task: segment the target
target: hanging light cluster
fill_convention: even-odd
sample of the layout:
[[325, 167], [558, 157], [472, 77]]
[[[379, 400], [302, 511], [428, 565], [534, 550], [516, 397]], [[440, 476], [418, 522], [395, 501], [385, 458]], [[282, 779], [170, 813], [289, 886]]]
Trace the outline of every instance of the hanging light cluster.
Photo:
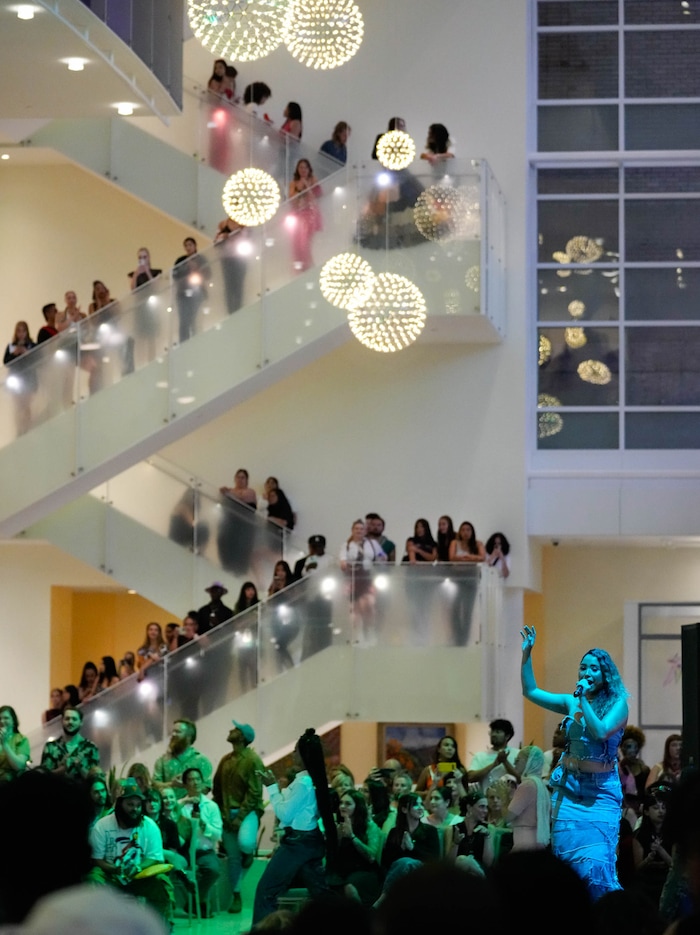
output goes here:
[[257, 226], [271, 219], [279, 207], [281, 196], [279, 186], [272, 176], [262, 170], [250, 167], [233, 174], [227, 181], [223, 190], [222, 203], [228, 217], [247, 227]]
[[285, 28], [284, 41], [290, 54], [302, 64], [310, 68], [326, 70], [341, 66], [355, 55], [361, 44], [364, 32], [363, 16], [353, 0], [291, 0]]
[[188, 0], [187, 11], [190, 27], [203, 46], [214, 53], [237, 62], [248, 62], [257, 60], [271, 53], [282, 43], [289, 6], [289, 0]]
[[419, 288], [406, 277], [393, 273], [375, 274], [369, 264], [356, 254], [344, 253], [331, 258], [320, 271], [320, 290], [329, 303], [348, 311], [348, 323], [354, 335], [363, 345], [377, 352], [389, 353], [404, 349], [414, 342], [424, 328], [426, 317], [426, 302]]
[[393, 130], [383, 134], [377, 142], [376, 150], [377, 158], [381, 165], [390, 170], [396, 171], [407, 168], [414, 161], [416, 149], [414, 141], [405, 131]]
[[464, 189], [457, 189], [444, 185], [433, 185], [420, 194], [413, 209], [415, 226], [426, 239], [438, 242], [447, 242], [460, 239], [466, 239], [473, 231], [472, 205]]

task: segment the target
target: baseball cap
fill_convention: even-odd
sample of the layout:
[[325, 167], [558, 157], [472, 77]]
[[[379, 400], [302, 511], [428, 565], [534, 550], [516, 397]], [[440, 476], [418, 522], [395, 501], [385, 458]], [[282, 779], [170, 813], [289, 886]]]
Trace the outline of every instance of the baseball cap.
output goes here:
[[144, 800], [144, 796], [135, 778], [127, 778], [119, 781], [119, 787], [118, 798], [123, 798], [137, 796], [143, 801]]
[[251, 744], [255, 738], [255, 734], [254, 730], [250, 724], [237, 722], [235, 719], [232, 723], [242, 734], [247, 745]]

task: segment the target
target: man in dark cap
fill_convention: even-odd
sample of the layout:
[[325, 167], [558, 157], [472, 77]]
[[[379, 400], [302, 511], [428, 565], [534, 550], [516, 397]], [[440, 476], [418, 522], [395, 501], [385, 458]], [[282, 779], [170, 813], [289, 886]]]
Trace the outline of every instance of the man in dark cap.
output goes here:
[[262, 791], [262, 775], [265, 769], [261, 759], [251, 746], [256, 734], [251, 725], [233, 720], [227, 739], [232, 747], [232, 752], [224, 756], [219, 763], [214, 776], [213, 797], [223, 816], [223, 841], [227, 856], [229, 882], [233, 897], [228, 912], [239, 914], [242, 910], [241, 888], [243, 873], [252, 863], [257, 841], [260, 818], [263, 814]]
[[210, 602], [199, 609], [197, 613], [197, 617], [199, 626], [199, 635], [204, 634], [219, 624], [228, 620], [234, 616], [233, 610], [224, 604], [222, 600], [223, 596], [228, 593], [228, 589], [220, 582], [215, 582], [204, 590], [210, 595]]
[[324, 536], [316, 534], [308, 539], [309, 554], [297, 561], [294, 570], [294, 580], [309, 579], [305, 587], [306, 601], [305, 614], [306, 620], [304, 628], [301, 661], [332, 645], [332, 607], [331, 594], [324, 589], [325, 576], [317, 573], [326, 572], [331, 568], [331, 561], [325, 550], [326, 540]]

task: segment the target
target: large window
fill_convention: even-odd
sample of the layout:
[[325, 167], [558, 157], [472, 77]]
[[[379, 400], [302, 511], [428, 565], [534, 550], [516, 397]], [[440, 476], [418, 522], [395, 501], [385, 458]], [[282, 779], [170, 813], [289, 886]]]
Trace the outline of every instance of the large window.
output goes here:
[[658, 0], [574, 0], [567, 2], [533, 1], [537, 42], [537, 151], [535, 155], [537, 296], [537, 445], [541, 449], [700, 449], [700, 3]]

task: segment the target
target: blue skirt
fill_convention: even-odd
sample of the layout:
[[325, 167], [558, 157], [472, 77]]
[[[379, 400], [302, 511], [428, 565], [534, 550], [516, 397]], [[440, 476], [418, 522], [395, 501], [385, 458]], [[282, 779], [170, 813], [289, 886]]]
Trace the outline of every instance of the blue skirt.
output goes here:
[[622, 889], [617, 877], [616, 865], [621, 816], [622, 791], [617, 768], [603, 773], [588, 773], [572, 771], [560, 766], [552, 772], [550, 783], [552, 791], [552, 850], [555, 855], [570, 864], [586, 883], [592, 898], [597, 899], [607, 892]]

